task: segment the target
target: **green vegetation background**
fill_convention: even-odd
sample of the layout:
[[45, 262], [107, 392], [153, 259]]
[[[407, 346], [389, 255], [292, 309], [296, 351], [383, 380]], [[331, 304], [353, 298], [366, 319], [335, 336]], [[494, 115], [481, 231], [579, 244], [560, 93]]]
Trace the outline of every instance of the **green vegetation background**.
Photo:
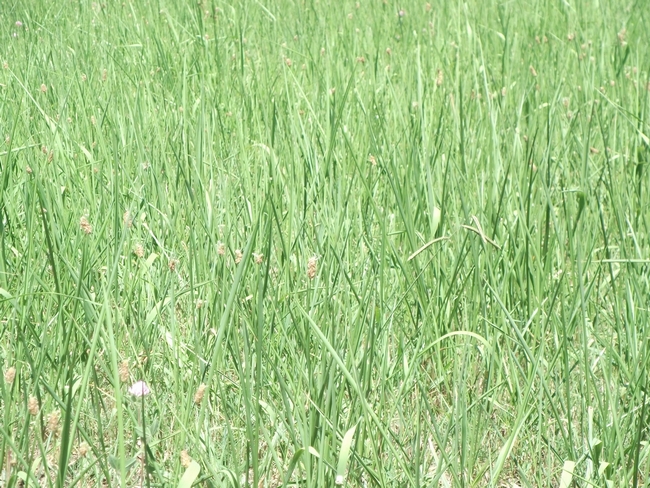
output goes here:
[[[0, 6], [0, 360], [5, 376], [0, 381], [0, 481], [10, 486], [111, 486], [240, 486], [325, 486], [345, 482], [351, 486], [649, 486], [647, 379], [650, 293], [649, 190], [650, 9], [647, 2], [542, 0], [501, 2], [331, 1], [205, 1], [47, 2], [9, 0]], [[139, 400], [127, 392], [134, 381], [145, 380], [152, 392]], [[201, 470], [177, 485], [192, 458]]]

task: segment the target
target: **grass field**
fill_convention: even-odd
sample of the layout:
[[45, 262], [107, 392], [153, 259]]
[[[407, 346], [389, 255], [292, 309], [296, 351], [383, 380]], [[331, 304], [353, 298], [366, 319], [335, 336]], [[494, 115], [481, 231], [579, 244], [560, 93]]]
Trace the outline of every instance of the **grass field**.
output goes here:
[[235, 2], [174, 0], [107, 2], [7, 0], [0, 7], [0, 352], [0, 487], [272, 486], [593, 487], [650, 487], [650, 417], [648, 371], [650, 356], [650, 121], [650, 9], [647, 1], [556, 0], [498, 2], [269, 0]]

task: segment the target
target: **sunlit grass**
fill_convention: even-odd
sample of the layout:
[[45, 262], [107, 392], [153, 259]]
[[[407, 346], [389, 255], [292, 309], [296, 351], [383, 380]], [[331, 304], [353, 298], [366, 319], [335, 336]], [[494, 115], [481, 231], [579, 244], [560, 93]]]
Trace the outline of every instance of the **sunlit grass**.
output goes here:
[[[645, 5], [614, 2], [322, 2], [160, 2], [12, 2], [0, 8], [0, 137], [0, 357], [5, 380], [0, 380], [0, 486], [327, 486], [343, 483], [353, 486], [650, 486], [647, 408], [650, 283], [648, 163], [650, 159], [648, 20]], [[145, 381], [151, 393], [134, 397], [136, 381]]]

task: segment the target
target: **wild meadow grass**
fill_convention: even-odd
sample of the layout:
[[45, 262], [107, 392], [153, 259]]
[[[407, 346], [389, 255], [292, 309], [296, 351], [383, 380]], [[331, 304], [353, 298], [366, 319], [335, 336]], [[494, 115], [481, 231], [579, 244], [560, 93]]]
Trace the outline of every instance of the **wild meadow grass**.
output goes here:
[[0, 6], [0, 346], [0, 487], [277, 486], [584, 487], [650, 486], [648, 383], [650, 280], [649, 123], [650, 11], [646, 2], [549, 0], [508, 2], [386, 1], [190, 1], [58, 2], [9, 0]]

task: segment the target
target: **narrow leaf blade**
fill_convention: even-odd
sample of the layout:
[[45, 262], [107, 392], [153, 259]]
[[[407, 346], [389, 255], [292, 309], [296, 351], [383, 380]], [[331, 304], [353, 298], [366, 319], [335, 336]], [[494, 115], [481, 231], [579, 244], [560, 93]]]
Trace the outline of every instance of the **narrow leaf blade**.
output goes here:
[[343, 439], [339, 456], [337, 471], [335, 482], [338, 485], [342, 485], [345, 483], [347, 466], [351, 452], [351, 447], [355, 431], [357, 426], [355, 425], [347, 431]]
[[200, 465], [196, 461], [192, 461], [188, 467], [179, 482], [178, 488], [190, 488], [193, 484], [198, 476], [200, 472]]

